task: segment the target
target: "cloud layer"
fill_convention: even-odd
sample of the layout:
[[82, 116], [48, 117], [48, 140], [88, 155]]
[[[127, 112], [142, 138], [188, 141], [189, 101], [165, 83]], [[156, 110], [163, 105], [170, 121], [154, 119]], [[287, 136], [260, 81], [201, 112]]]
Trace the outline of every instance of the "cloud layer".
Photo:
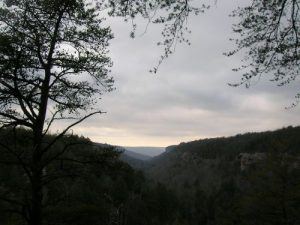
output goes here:
[[[181, 45], [177, 46], [176, 52], [160, 66], [158, 74], [152, 74], [148, 72], [158, 61], [161, 52], [156, 43], [160, 39], [158, 27], [153, 26], [149, 27], [146, 34], [137, 36], [134, 40], [129, 38], [130, 26], [117, 19], [109, 22], [115, 34], [115, 38], [111, 44], [111, 55], [114, 62], [112, 73], [116, 82], [116, 90], [111, 93], [105, 94], [99, 103], [99, 107], [108, 113], [90, 119], [75, 128], [74, 132], [90, 137], [93, 141], [128, 146], [164, 146], [201, 138], [233, 135], [239, 133], [274, 129], [290, 125], [300, 125], [299, 113], [300, 106], [290, 110], [284, 109], [294, 101], [293, 97], [299, 91], [298, 82], [284, 87], [278, 87], [267, 78], [263, 78], [249, 89], [242, 87], [234, 88], [227, 85], [239, 81], [241, 74], [232, 72], [232, 68], [239, 66], [242, 55], [230, 58], [224, 57], [222, 53], [235, 48], [229, 40], [232, 36], [231, 25], [234, 20], [228, 16], [235, 7], [234, 2], [220, 1], [217, 5], [204, 14], [197, 17], [190, 18], [189, 22], [192, 33], [189, 37], [192, 42], [191, 46]], [[143, 33], [143, 23], [137, 32]]]

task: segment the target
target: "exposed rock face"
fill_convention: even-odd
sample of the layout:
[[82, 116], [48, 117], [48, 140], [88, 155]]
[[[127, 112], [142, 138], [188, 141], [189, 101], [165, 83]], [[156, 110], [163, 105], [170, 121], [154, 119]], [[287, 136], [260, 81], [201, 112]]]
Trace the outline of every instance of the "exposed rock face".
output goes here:
[[247, 169], [250, 165], [254, 165], [253, 164], [263, 160], [264, 158], [265, 160], [266, 154], [264, 153], [252, 153], [254, 154], [248, 153], [240, 153], [238, 157], [238, 158], [240, 161], [240, 167], [241, 171], [243, 171]]

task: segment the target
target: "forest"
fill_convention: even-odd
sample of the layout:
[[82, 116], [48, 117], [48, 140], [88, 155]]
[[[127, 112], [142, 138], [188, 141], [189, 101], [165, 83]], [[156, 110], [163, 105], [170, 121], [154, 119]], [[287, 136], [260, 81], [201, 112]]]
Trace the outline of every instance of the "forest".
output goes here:
[[[121, 160], [122, 150], [110, 145], [93, 143], [89, 138], [76, 135], [73, 128], [94, 116], [103, 116], [106, 112], [102, 107], [102, 97], [116, 88], [112, 71], [114, 55], [110, 54], [115, 18], [130, 26], [128, 37], [136, 38], [138, 22], [142, 21], [146, 34], [149, 26], [155, 26], [160, 41], [155, 42], [160, 50], [157, 62], [149, 72], [156, 74], [166, 59], [174, 53], [178, 43], [191, 44], [189, 38], [189, 19], [206, 13], [217, 1], [164, 0], [4, 0], [0, 2], [0, 225], [69, 225], [73, 224], [130, 225], [213, 225], [233, 224], [246, 225], [299, 225], [299, 127], [289, 127], [273, 132], [254, 133], [194, 141], [169, 147], [165, 153], [139, 165], [139, 170]], [[274, 0], [270, 1], [250, 0], [248, 5], [238, 7], [230, 14], [236, 21], [232, 26], [234, 48], [224, 55], [229, 56], [244, 55], [238, 67], [230, 66], [233, 71], [240, 73], [240, 81], [228, 85], [249, 87], [263, 78], [280, 87], [297, 83], [299, 75], [299, 47], [300, 5], [299, 0]], [[213, 117], [212, 126], [218, 116], [213, 109], [215, 105], [207, 108], [188, 104], [174, 117], [177, 103], [186, 102], [193, 96], [210, 103], [216, 92], [220, 92], [218, 102], [223, 104], [225, 99], [232, 107], [238, 98], [227, 99], [225, 94], [215, 85], [208, 93], [200, 93], [200, 89], [188, 93], [186, 100], [179, 95], [174, 98], [164, 100], [170, 110], [161, 114], [153, 124], [159, 124], [166, 120], [172, 121], [172, 125], [186, 124], [176, 120], [182, 113], [187, 118], [196, 112], [199, 118], [185, 122], [193, 125], [200, 117], [206, 121], [208, 114]], [[260, 100], [259, 114], [265, 113], [263, 119], [274, 114], [276, 97], [271, 101], [262, 91], [251, 100]], [[235, 125], [237, 115], [248, 114], [247, 105], [242, 99], [238, 101], [245, 103], [227, 111], [227, 106], [218, 109]], [[132, 104], [130, 111], [132, 115], [143, 105], [148, 108], [147, 112], [139, 116], [140, 123], [148, 119], [152, 124], [152, 111], [158, 107], [146, 99], [138, 104]], [[119, 122], [127, 121], [124, 108], [120, 107], [114, 123], [121, 135], [127, 136], [126, 130], [119, 127]], [[135, 52], [130, 50], [124, 62], [129, 70], [144, 62], [142, 58], [132, 64], [128, 57]], [[178, 86], [190, 90], [194, 80], [183, 77]], [[179, 129], [167, 130], [181, 135], [188, 134], [198, 137], [202, 135]], [[300, 93], [293, 91], [295, 99], [289, 108], [295, 108], [299, 105]], [[144, 133], [155, 134], [157, 138], [165, 137], [160, 128]], [[149, 82], [135, 84], [135, 88], [144, 90]], [[128, 127], [148, 129], [140, 124], [133, 125], [129, 120]], [[109, 126], [97, 123], [105, 132], [113, 129]], [[168, 94], [177, 93], [178, 89], [170, 85]], [[178, 65], [190, 67], [185, 58]], [[147, 97], [146, 93], [132, 94], [130, 101], [137, 95]], [[200, 83], [206, 83], [204, 75]], [[125, 77], [121, 86], [126, 84]], [[215, 61], [213, 67], [219, 67]], [[293, 125], [298, 117], [294, 117]], [[119, 99], [124, 99], [121, 93]]]
[[[133, 225], [144, 224], [148, 225], [209, 224], [223, 225], [232, 224], [262, 224], [279, 225], [286, 224], [296, 225], [300, 223], [299, 211], [300, 207], [300, 168], [299, 141], [300, 127], [290, 127], [270, 132], [241, 134], [227, 138], [207, 139], [180, 144], [168, 152], [144, 162], [144, 170], [135, 169], [125, 162], [119, 159], [121, 151], [109, 145], [96, 145], [87, 138], [74, 135], [65, 136], [54, 146], [52, 152], [44, 158], [53, 161], [43, 172], [43, 190], [44, 224], [81, 225], [87, 224], [126, 225]], [[25, 175], [27, 166], [31, 166], [31, 160], [27, 153], [31, 143], [22, 140], [30, 140], [31, 132], [25, 129], [6, 129], [1, 131], [1, 139], [5, 141], [6, 146], [18, 145], [19, 152], [9, 152], [5, 147], [1, 145], [0, 182], [0, 216], [1, 224], [7, 225], [16, 224], [26, 224], [30, 211], [30, 203], [28, 199], [30, 192], [30, 183]], [[264, 157], [250, 162], [245, 169], [241, 169], [240, 153], [254, 154], [258, 152], [265, 153]], [[55, 137], [54, 133], [46, 138], [49, 142]], [[213, 176], [214, 181], [207, 179], [208, 176]], [[19, 141], [13, 143], [13, 137]], [[284, 147], [284, 141], [289, 144]], [[65, 149], [62, 153], [59, 149]]]

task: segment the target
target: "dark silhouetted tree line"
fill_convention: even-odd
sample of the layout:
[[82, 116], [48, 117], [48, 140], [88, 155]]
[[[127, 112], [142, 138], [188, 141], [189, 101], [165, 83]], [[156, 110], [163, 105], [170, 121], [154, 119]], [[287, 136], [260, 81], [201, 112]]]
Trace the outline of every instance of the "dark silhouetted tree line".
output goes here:
[[[113, 147], [103, 145], [99, 146], [92, 143], [86, 138], [73, 135], [66, 135], [54, 144], [44, 160], [50, 162], [44, 170], [41, 179], [43, 185], [41, 189], [44, 197], [42, 201], [44, 224], [82, 225], [86, 224], [129, 225], [147, 224], [151, 225], [158, 224], [167, 224], [176, 217], [177, 201], [175, 194], [161, 184], [152, 183], [146, 180], [142, 173], [134, 170], [128, 165], [118, 159], [120, 152], [113, 149]], [[1, 156], [0, 167], [0, 220], [3, 225], [30, 223], [31, 204], [30, 197], [31, 190], [30, 177], [26, 173], [32, 165], [30, 154], [32, 131], [25, 129], [8, 129], [1, 130], [0, 135], [5, 144], [0, 147]], [[48, 134], [44, 139], [50, 142], [57, 136]], [[8, 151], [14, 146], [17, 151]]]

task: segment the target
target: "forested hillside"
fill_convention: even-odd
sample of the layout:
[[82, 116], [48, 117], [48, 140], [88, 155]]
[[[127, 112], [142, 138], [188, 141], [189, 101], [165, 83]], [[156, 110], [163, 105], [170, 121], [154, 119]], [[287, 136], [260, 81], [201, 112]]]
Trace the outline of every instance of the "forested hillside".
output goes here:
[[[134, 225], [147, 224], [168, 224], [176, 215], [168, 205], [176, 199], [168, 189], [161, 184], [149, 183], [144, 177], [142, 173], [133, 169], [127, 164], [119, 160], [120, 151], [109, 145], [96, 145], [87, 138], [71, 135], [66, 135], [52, 146], [52, 150], [44, 158], [49, 162], [43, 170], [43, 208], [44, 224], [75, 225], [97, 224], [101, 225], [122, 224]], [[0, 137], [2, 141], [0, 148], [0, 225], [21, 225], [27, 222], [32, 206], [29, 202], [31, 186], [26, 175], [28, 172], [27, 168], [31, 166], [32, 134], [29, 130], [8, 128], [0, 130]], [[56, 135], [49, 135], [44, 139], [50, 142], [57, 137]]]
[[224, 137], [200, 140], [168, 147], [165, 153], [152, 159], [146, 171], [147, 175], [156, 181], [164, 184], [173, 190], [181, 201], [181, 209], [186, 209], [181, 214], [186, 224], [273, 224], [300, 224], [300, 205], [300, 127], [288, 127], [279, 130], [257, 133], [249, 133], [226, 138]]
[[[50, 162], [43, 170], [43, 198], [45, 224], [74, 225], [98, 224], [105, 225], [228, 225], [236, 224], [243, 225], [261, 224], [266, 225], [300, 225], [300, 219], [300, 140], [300, 127], [289, 127], [272, 132], [250, 133], [227, 138], [218, 138], [201, 140], [168, 147], [166, 152], [144, 164], [146, 176], [140, 171], [134, 169], [120, 159], [120, 151], [109, 145], [94, 144], [87, 138], [71, 135], [66, 135], [52, 147], [51, 153], [44, 158]], [[27, 167], [31, 165], [30, 151], [32, 151], [32, 133], [25, 129], [1, 129], [0, 136], [4, 144], [0, 146], [1, 155], [0, 166], [0, 225], [21, 225], [25, 223], [31, 210], [31, 206], [28, 200], [31, 186], [27, 179]], [[44, 138], [49, 142], [56, 138], [55, 134]]]

